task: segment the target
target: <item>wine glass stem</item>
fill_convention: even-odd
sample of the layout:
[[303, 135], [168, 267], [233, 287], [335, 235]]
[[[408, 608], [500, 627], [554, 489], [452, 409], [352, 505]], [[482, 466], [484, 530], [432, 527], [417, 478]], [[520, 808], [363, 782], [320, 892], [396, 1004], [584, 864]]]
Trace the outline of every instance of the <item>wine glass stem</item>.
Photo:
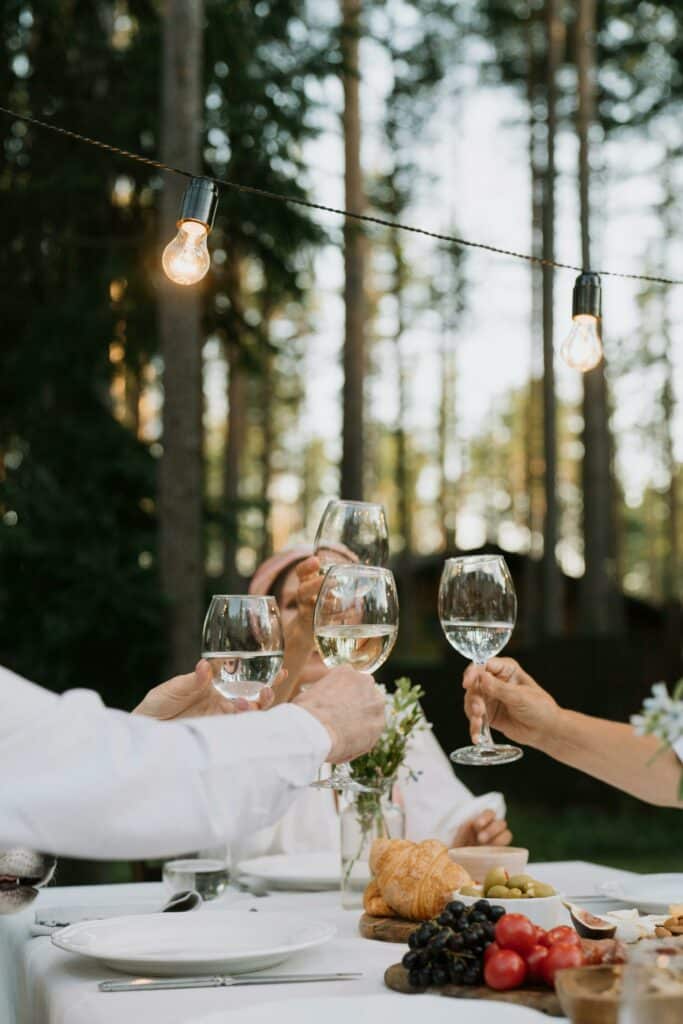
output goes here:
[[476, 741], [476, 745], [486, 748], [491, 748], [495, 746], [493, 741], [486, 711], [483, 711], [479, 735]]

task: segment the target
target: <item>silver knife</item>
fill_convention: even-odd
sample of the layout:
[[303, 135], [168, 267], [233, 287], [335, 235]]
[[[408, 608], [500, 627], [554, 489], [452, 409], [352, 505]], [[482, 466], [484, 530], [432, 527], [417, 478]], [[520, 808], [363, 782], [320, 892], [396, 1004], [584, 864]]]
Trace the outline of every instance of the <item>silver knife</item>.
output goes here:
[[102, 981], [97, 985], [101, 992], [113, 992], [147, 990], [222, 987], [229, 987], [246, 985], [275, 984], [353, 980], [363, 977], [362, 973], [342, 972], [343, 973], [274, 975], [205, 976], [169, 978], [139, 978], [128, 981]]

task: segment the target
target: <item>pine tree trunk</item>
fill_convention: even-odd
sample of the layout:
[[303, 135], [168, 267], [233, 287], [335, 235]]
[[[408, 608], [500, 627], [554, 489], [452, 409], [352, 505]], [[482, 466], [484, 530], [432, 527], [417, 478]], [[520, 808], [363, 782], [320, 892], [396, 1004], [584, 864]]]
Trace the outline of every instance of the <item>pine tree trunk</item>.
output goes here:
[[[543, 565], [543, 631], [548, 636], [561, 634], [563, 622], [562, 583], [556, 557], [558, 534], [557, 471], [557, 419], [554, 364], [554, 280], [552, 268], [543, 267], [543, 411], [545, 496]], [[555, 151], [557, 120], [556, 108], [557, 96], [557, 72], [565, 42], [565, 32], [560, 13], [560, 0], [546, 0], [545, 16], [546, 36], [546, 119], [547, 141], [543, 211], [543, 255], [545, 259], [554, 260], [555, 202]]]
[[[347, 499], [363, 500], [365, 336], [365, 303], [364, 280], [365, 242], [360, 224], [347, 220], [344, 226], [344, 289], [345, 327], [343, 361], [344, 374], [342, 459], [341, 468], [341, 496]], [[361, 146], [359, 50], [360, 20], [362, 0], [340, 0], [341, 19], [342, 75], [344, 95], [344, 107], [342, 119], [345, 153], [345, 207], [353, 212], [362, 212], [365, 204], [361, 167]]]
[[[666, 620], [667, 661], [670, 678], [677, 679], [681, 672], [681, 636], [683, 632], [683, 611], [682, 607], [683, 585], [679, 532], [678, 466], [675, 452], [674, 431], [676, 403], [673, 381], [674, 365], [671, 357], [672, 345], [672, 328], [669, 290], [664, 288], [661, 292], [661, 336], [664, 343], [662, 357], [664, 376], [662, 399], [664, 463], [669, 476], [669, 483], [666, 495], [666, 536], [664, 568], [662, 583]], [[670, 172], [675, 156], [671, 150], [667, 150], [664, 166], [663, 195], [665, 240], [663, 255], [664, 261], [670, 249], [671, 239], [676, 237], [676, 226], [672, 221], [672, 211], [676, 210], [677, 198]]]
[[[161, 351], [164, 363], [163, 452], [159, 475], [160, 570], [163, 590], [169, 606], [167, 673], [172, 674], [191, 670], [200, 649], [200, 630], [204, 599], [204, 577], [202, 527], [203, 456], [202, 447], [202, 385], [201, 290], [174, 285], [160, 274], [158, 315]], [[162, 161], [200, 173], [201, 161], [203, 22], [203, 0], [165, 0], [163, 8], [161, 146]], [[163, 245], [172, 238], [185, 180], [169, 174], [165, 177], [161, 200], [161, 234]]]
[[[529, 548], [523, 577], [524, 635], [526, 644], [536, 643], [540, 622], [538, 575], [534, 547], [534, 538], [539, 531], [540, 521], [537, 498], [539, 489], [537, 466], [539, 461], [538, 445], [539, 397], [538, 381], [534, 375], [542, 345], [539, 329], [542, 319], [542, 273], [532, 264], [531, 273], [530, 375], [528, 384], [525, 423], [524, 484], [527, 501], [526, 523], [529, 534]], [[527, 27], [527, 95], [528, 117], [528, 151], [531, 204], [531, 236], [532, 254], [541, 255], [543, 220], [543, 175], [538, 152], [538, 120], [535, 110], [539, 88], [539, 65], [534, 36], [534, 22], [530, 21]]]
[[[585, 571], [582, 588], [581, 624], [584, 630], [597, 634], [609, 633], [614, 617], [612, 613], [611, 553], [614, 537], [612, 522], [614, 511], [612, 488], [612, 463], [605, 364], [603, 360], [597, 367], [584, 375], [583, 412], [584, 423], [583, 490], [583, 523]], [[590, 189], [589, 134], [595, 113], [595, 34], [596, 0], [578, 0], [576, 28], [576, 43], [578, 86], [577, 130], [579, 145], [579, 185], [582, 264], [585, 270], [591, 269], [590, 234]]]
[[239, 531], [240, 475], [244, 448], [246, 440], [247, 390], [248, 383], [241, 356], [243, 346], [241, 337], [244, 323], [244, 313], [242, 295], [241, 256], [235, 245], [229, 254], [225, 265], [226, 271], [225, 282], [231, 310], [226, 349], [228, 368], [228, 416], [227, 437], [224, 455], [223, 498], [225, 522], [223, 572], [228, 592], [238, 593], [241, 583], [236, 563], [236, 557], [239, 546]]
[[[272, 553], [273, 538], [272, 533], [270, 494], [272, 475], [272, 456], [275, 443], [274, 416], [274, 377], [273, 354], [268, 351], [264, 356], [261, 385], [262, 423], [263, 446], [261, 456], [261, 475], [263, 510], [263, 530], [260, 556], [262, 561]], [[263, 322], [267, 331], [268, 316], [264, 315]]]
[[224, 464], [223, 498], [225, 514], [224, 565], [224, 577], [228, 592], [238, 593], [241, 585], [241, 579], [237, 569], [236, 558], [239, 542], [239, 488], [242, 459], [246, 436], [247, 381], [245, 372], [241, 365], [239, 347], [231, 342], [228, 346], [228, 433], [225, 451]]

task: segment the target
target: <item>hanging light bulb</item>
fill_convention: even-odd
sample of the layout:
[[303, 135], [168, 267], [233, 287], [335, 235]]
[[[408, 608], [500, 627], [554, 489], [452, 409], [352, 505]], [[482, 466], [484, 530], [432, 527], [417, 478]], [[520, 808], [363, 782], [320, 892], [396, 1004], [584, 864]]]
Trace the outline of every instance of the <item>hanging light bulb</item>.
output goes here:
[[162, 258], [162, 264], [165, 272], [171, 281], [181, 285], [191, 285], [200, 281], [206, 274], [210, 266], [210, 257], [207, 245], [208, 235], [213, 225], [218, 201], [218, 190], [216, 185], [208, 179], [200, 178], [193, 178], [185, 191], [177, 224], [178, 232], [175, 238], [165, 247]]
[[598, 365], [603, 355], [603, 350], [599, 332], [601, 313], [601, 287], [599, 275], [589, 272], [583, 272], [576, 280], [573, 290], [572, 317], [574, 322], [570, 332], [561, 347], [561, 355], [569, 366], [582, 372], [586, 372]]

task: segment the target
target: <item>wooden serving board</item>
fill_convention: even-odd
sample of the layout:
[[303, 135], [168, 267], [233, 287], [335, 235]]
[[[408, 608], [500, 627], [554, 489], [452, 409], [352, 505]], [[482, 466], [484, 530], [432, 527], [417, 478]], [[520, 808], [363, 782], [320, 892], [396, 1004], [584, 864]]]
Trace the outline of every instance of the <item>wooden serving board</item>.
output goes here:
[[484, 986], [462, 986], [450, 984], [443, 986], [417, 989], [410, 986], [406, 969], [400, 963], [387, 968], [384, 977], [385, 984], [394, 991], [414, 995], [429, 991], [434, 994], [440, 994], [447, 997], [510, 1003], [534, 1009], [552, 1017], [563, 1017], [564, 1015], [558, 998], [554, 992], [539, 988], [526, 988], [504, 992], [499, 992]]
[[420, 926], [421, 922], [410, 921], [395, 917], [377, 917], [364, 913], [361, 917], [359, 923], [359, 932], [362, 937], [379, 941], [399, 943], [407, 943], [409, 935]]

